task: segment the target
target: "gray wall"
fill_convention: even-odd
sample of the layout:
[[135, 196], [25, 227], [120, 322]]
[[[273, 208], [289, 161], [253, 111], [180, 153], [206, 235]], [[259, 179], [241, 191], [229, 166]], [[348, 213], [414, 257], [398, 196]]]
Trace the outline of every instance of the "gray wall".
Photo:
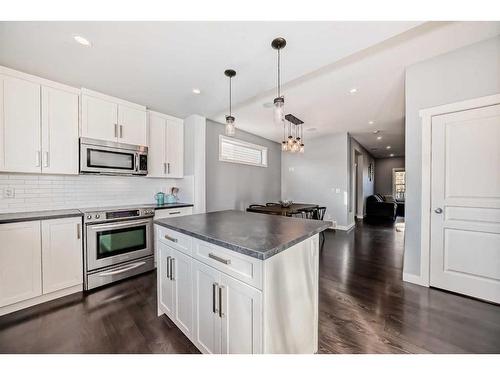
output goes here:
[[392, 195], [392, 170], [395, 168], [405, 168], [405, 161], [404, 157], [394, 157], [392, 158], [387, 158], [375, 159], [375, 193], [386, 195]]
[[249, 204], [256, 203], [277, 202], [281, 196], [281, 155], [280, 144], [237, 129], [235, 138], [268, 147], [268, 168], [219, 161], [219, 135], [224, 133], [224, 125], [207, 119], [206, 134], [206, 208], [207, 212], [230, 209], [245, 210]]
[[335, 220], [339, 226], [348, 226], [348, 136], [346, 132], [341, 134], [333, 135], [306, 140], [305, 154], [293, 154], [287, 153], [282, 155], [282, 198], [305, 203], [315, 203], [328, 208], [325, 215], [326, 220]]
[[405, 209], [405, 219], [406, 223], [405, 238], [404, 272], [420, 276], [420, 230], [421, 222], [420, 217], [421, 201], [420, 197], [421, 179], [421, 122], [417, 111], [421, 109], [468, 99], [500, 93], [500, 36], [456, 50], [409, 67], [406, 72], [406, 151], [407, 195]]

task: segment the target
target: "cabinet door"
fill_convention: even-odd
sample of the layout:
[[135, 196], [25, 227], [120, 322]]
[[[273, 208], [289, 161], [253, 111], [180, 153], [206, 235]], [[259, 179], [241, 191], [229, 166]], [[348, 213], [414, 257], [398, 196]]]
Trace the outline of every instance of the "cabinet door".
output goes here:
[[61, 174], [78, 174], [78, 157], [79, 153], [78, 136], [78, 111], [79, 107], [77, 94], [53, 88], [42, 86], [42, 173]]
[[40, 85], [24, 80], [2, 75], [0, 77], [0, 170], [12, 172], [40, 173], [41, 169], [40, 119]]
[[218, 299], [217, 292], [220, 281], [220, 272], [193, 259], [192, 263], [193, 281], [193, 305], [194, 319], [192, 340], [198, 348], [204, 353], [220, 353], [221, 350], [220, 339], [221, 320], [218, 315]]
[[40, 227], [40, 221], [33, 221], [29, 222], [25, 222], [0, 225], [0, 307], [8, 305], [41, 295], [42, 291], [41, 268]]
[[147, 146], [147, 129], [146, 112], [147, 111], [123, 105], [119, 105], [118, 110], [118, 123], [119, 127], [118, 136], [118, 142], [135, 145], [140, 145]]
[[159, 309], [173, 320], [174, 320], [173, 304], [174, 304], [174, 294], [173, 283], [169, 277], [170, 272], [169, 263], [172, 256], [172, 249], [161, 242], [157, 240], [158, 254], [159, 254], [157, 279], [158, 289], [158, 299]]
[[174, 321], [176, 324], [186, 336], [191, 337], [192, 335], [193, 319], [193, 310], [192, 265], [192, 258], [189, 257], [176, 250], [172, 249], [172, 276], [174, 288]]
[[82, 136], [85, 137], [109, 141], [117, 141], [118, 137], [118, 105], [110, 101], [86, 95], [82, 95]]
[[223, 354], [247, 354], [262, 353], [262, 295], [260, 291], [229, 276], [221, 273], [220, 298], [219, 304], [220, 308], [220, 315], [222, 319], [222, 325], [221, 329], [222, 335], [221, 341]]
[[78, 285], [83, 283], [83, 262], [82, 233], [82, 221], [81, 217], [66, 218], [47, 220], [42, 221], [41, 225], [42, 231], [42, 259], [43, 289], [44, 294], [73, 286]]
[[148, 177], [165, 177], [167, 172], [166, 157], [166, 119], [152, 113], [149, 113], [149, 136], [148, 159]]
[[167, 176], [173, 178], [182, 178], [183, 176], [184, 145], [184, 130], [182, 121], [175, 121], [167, 120], [166, 148]]

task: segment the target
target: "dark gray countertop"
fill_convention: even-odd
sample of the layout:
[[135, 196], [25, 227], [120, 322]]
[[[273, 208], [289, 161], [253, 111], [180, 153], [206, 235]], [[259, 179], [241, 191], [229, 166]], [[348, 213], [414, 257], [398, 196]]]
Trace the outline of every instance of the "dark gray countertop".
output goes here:
[[153, 204], [147, 205], [145, 206], [149, 208], [160, 209], [178, 208], [189, 207], [193, 207], [193, 204], [188, 203], [184, 203], [178, 202], [179, 203], [175, 203], [159, 205]]
[[154, 223], [237, 252], [259, 259], [264, 260], [330, 227], [332, 223], [325, 221], [311, 220], [272, 215], [245, 212], [232, 210], [155, 220]]
[[61, 218], [83, 216], [82, 212], [77, 209], [60, 209], [58, 210], [49, 210], [28, 212], [24, 212], [10, 213], [0, 214], [0, 224], [28, 221], [41, 220]]

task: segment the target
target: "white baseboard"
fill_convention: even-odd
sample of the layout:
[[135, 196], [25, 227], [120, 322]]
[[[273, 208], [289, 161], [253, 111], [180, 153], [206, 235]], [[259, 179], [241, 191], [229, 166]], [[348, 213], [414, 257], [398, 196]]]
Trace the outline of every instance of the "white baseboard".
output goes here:
[[0, 316], [4, 315], [20, 310], [39, 304], [65, 296], [71, 294], [83, 291], [83, 284], [78, 284], [78, 285], [70, 287], [36, 297], [30, 299], [5, 306], [0, 308]]
[[355, 225], [355, 223], [352, 223], [346, 226], [343, 226], [337, 225], [335, 229], [341, 230], [344, 231], [348, 231], [352, 229]]
[[420, 275], [411, 274], [403, 272], [403, 281], [422, 286], [427, 287], [429, 286], [423, 279]]
[[356, 215], [356, 218], [359, 219], [364, 219], [364, 215]]

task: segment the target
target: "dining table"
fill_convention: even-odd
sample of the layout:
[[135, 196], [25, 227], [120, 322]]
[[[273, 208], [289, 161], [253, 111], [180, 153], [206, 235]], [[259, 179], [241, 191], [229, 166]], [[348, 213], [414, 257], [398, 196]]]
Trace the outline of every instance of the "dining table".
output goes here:
[[264, 206], [258, 206], [248, 207], [246, 211], [249, 212], [268, 214], [277, 215], [288, 216], [292, 216], [301, 212], [302, 211], [318, 208], [319, 206], [318, 204], [300, 203], [293, 203], [286, 207], [281, 206], [278, 202], [274, 205]]

